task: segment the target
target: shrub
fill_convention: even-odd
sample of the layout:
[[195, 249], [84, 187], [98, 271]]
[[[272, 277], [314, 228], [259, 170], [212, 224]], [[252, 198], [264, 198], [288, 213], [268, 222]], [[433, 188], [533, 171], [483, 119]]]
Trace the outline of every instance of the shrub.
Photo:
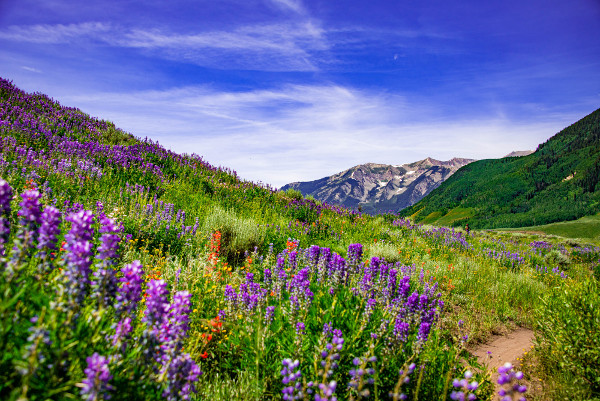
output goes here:
[[400, 255], [398, 251], [398, 246], [390, 243], [380, 242], [369, 244], [366, 248], [366, 254], [370, 256], [375, 256], [381, 259], [383, 258], [388, 263], [395, 263], [401, 261]]
[[264, 233], [253, 219], [238, 217], [233, 212], [224, 210], [216, 207], [206, 218], [204, 224], [204, 230], [209, 232], [220, 231], [222, 244], [221, 253], [227, 260], [230, 265], [234, 265], [242, 263], [246, 252], [252, 252], [255, 247], [260, 247], [264, 240]]
[[566, 255], [557, 250], [553, 250], [549, 252], [548, 253], [544, 259], [546, 263], [546, 264], [559, 266], [564, 268], [565, 267], [571, 263], [570, 258]]
[[536, 340], [542, 368], [548, 375], [548, 379], [559, 381], [566, 391], [575, 393], [582, 398], [587, 399], [600, 396], [600, 294], [597, 281], [592, 279], [584, 282], [573, 282], [548, 294], [537, 311], [536, 328]]

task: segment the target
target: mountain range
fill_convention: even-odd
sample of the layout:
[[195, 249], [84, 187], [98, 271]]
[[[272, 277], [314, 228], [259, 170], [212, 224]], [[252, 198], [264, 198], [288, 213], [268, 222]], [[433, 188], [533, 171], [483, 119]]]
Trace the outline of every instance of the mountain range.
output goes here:
[[292, 188], [299, 191], [305, 196], [311, 196], [317, 199], [328, 203], [362, 211], [371, 214], [397, 211], [412, 205], [420, 200], [462, 167], [474, 161], [473, 159], [455, 158], [448, 161], [441, 161], [429, 158], [415, 162], [401, 165], [393, 165], [370, 163], [358, 165], [336, 174], [313, 181], [291, 183], [281, 187], [282, 192]]

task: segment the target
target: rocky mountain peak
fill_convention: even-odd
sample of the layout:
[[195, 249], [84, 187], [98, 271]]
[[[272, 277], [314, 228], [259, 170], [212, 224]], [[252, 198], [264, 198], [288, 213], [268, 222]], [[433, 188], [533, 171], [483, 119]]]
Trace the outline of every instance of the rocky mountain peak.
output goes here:
[[317, 199], [330, 203], [361, 210], [373, 214], [403, 209], [417, 202], [461, 167], [473, 161], [474, 159], [456, 158], [446, 161], [441, 161], [429, 157], [416, 162], [400, 165], [391, 165], [375, 163], [367, 163], [355, 166], [334, 175], [310, 182], [297, 182], [285, 185], [281, 190], [292, 188], [297, 189], [305, 195], [311, 195]]

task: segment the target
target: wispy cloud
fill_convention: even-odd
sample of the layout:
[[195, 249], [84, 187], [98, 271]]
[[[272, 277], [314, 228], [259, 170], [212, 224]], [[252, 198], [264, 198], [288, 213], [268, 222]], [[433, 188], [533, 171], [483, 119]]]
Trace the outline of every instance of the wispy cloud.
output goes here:
[[200, 65], [226, 69], [248, 68], [270, 71], [310, 71], [318, 69], [317, 61], [319, 53], [329, 49], [323, 30], [312, 22], [289, 23], [243, 26], [230, 31], [210, 31], [191, 34], [176, 34], [154, 30], [133, 30], [118, 38], [111, 38], [111, 43], [118, 46], [138, 48], [158, 51], [170, 57], [186, 59]]
[[292, 11], [295, 13], [299, 14], [303, 14], [305, 13], [305, 9], [301, 1], [299, 0], [269, 0], [269, 2], [283, 9]]
[[152, 52], [160, 57], [182, 60], [204, 66], [222, 69], [253, 69], [267, 71], [313, 71], [318, 69], [319, 59], [327, 57], [323, 54], [329, 47], [324, 31], [316, 23], [308, 20], [286, 22], [285, 23], [246, 25], [230, 30], [217, 30], [188, 33], [178, 33], [157, 29], [126, 28], [97, 22], [88, 22], [79, 24], [55, 25], [12, 26], [0, 32], [0, 39], [11, 41], [50, 44], [68, 44], [95, 41], [117, 47], [134, 48]]
[[42, 71], [38, 69], [32, 67], [26, 66], [25, 66], [20, 67], [24, 70], [31, 72], [37, 73], [41, 73]]
[[105, 35], [111, 31], [110, 25], [98, 22], [86, 22], [77, 24], [57, 24], [53, 25], [45, 24], [18, 26], [11, 26], [4, 30], [0, 31], [0, 39], [14, 41], [36, 43], [53, 44], [66, 43], [85, 38], [96, 37]]
[[477, 119], [461, 119], [430, 122], [424, 117], [431, 109], [426, 105], [415, 104], [402, 96], [333, 85], [288, 85], [277, 89], [240, 92], [220, 92], [204, 87], [189, 87], [164, 91], [147, 91], [127, 94], [111, 93], [63, 99], [91, 113], [113, 121], [119, 126], [141, 137], [148, 136], [177, 151], [203, 155], [211, 163], [235, 168], [242, 177], [279, 186], [292, 181], [316, 179], [365, 162], [399, 164], [419, 160], [429, 156], [444, 160], [454, 157], [489, 158], [502, 156], [514, 150], [532, 149], [563, 127], [572, 117], [540, 123], [527, 123], [494, 116]]

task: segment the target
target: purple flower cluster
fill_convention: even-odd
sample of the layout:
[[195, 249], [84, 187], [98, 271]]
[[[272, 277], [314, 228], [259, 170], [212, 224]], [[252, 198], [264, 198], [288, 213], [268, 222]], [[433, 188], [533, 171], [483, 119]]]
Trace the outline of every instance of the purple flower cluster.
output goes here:
[[517, 253], [513, 253], [509, 251], [499, 251], [491, 249], [484, 250], [486, 257], [497, 260], [501, 265], [507, 267], [514, 268], [521, 265], [525, 263], [525, 259]]
[[523, 379], [523, 373], [515, 371], [511, 363], [507, 362], [506, 364], [498, 368], [499, 377], [497, 383], [502, 387], [498, 393], [501, 397], [501, 401], [511, 401], [515, 400], [522, 401], [527, 400], [523, 394], [527, 391], [527, 386], [519, 384], [519, 381]]
[[282, 382], [285, 386], [282, 391], [282, 398], [287, 401], [300, 400], [304, 398], [301, 380], [302, 376], [299, 366], [299, 361], [297, 360], [293, 361], [287, 358], [282, 361], [283, 368], [280, 373], [283, 377]]
[[258, 283], [254, 282], [254, 273], [247, 273], [246, 277], [246, 281], [241, 284], [239, 288], [239, 293], [230, 285], [226, 285], [224, 292], [224, 296], [227, 304], [227, 314], [231, 316], [241, 314], [247, 316], [252, 316], [262, 309], [266, 303], [268, 290], [264, 288]]
[[123, 276], [118, 280], [122, 283], [117, 291], [116, 300], [116, 305], [117, 315], [121, 316], [124, 314], [133, 314], [137, 307], [138, 302], [141, 300], [142, 293], [143, 273], [142, 266], [140, 262], [136, 260], [129, 264], [123, 266], [121, 270]]
[[77, 213], [72, 214], [67, 217], [67, 221], [71, 222], [71, 228], [65, 237], [66, 243], [65, 248], [67, 252], [66, 257], [66, 268], [65, 272], [68, 282], [68, 286], [67, 290], [71, 297], [71, 301], [76, 304], [81, 304], [87, 293], [87, 288], [91, 271], [90, 267], [92, 262], [92, 244], [93, 230], [92, 225], [94, 216], [91, 211], [84, 210]]
[[451, 393], [450, 398], [456, 401], [473, 401], [477, 398], [474, 392], [478, 387], [480, 385], [475, 381], [468, 382], [474, 376], [470, 370], [466, 370], [464, 374], [464, 378], [459, 379], [457, 378], [454, 379], [452, 384], [454, 389]]
[[111, 398], [109, 392], [115, 389], [108, 383], [112, 378], [108, 367], [109, 359], [96, 353], [91, 356], [86, 358], [87, 366], [84, 372], [86, 376], [82, 383], [81, 393], [83, 400], [92, 401]]
[[374, 384], [375, 369], [371, 367], [367, 367], [368, 363], [374, 364], [378, 359], [374, 356], [369, 356], [371, 357], [354, 358], [353, 361], [354, 368], [349, 371], [351, 379], [348, 386], [355, 389], [359, 398], [368, 398], [370, 395], [370, 391], [368, 388], [364, 388], [365, 384]]
[[98, 248], [97, 258], [101, 261], [96, 265], [97, 269], [93, 274], [94, 278], [91, 284], [95, 290], [94, 294], [99, 300], [101, 307], [110, 306], [117, 292], [117, 280], [113, 266], [117, 263], [119, 246], [121, 239], [120, 233], [123, 231], [123, 227], [117, 224], [111, 219], [102, 215], [100, 220], [101, 224], [100, 233], [102, 234], [100, 238], [100, 245]]
[[188, 354], [182, 352], [183, 342], [189, 328], [190, 294], [186, 291], [177, 292], [173, 298], [173, 302], [169, 305], [168, 298], [169, 294], [166, 283], [162, 280], [152, 280], [148, 284], [146, 303], [147, 309], [143, 320], [147, 325], [146, 337], [148, 346], [147, 353], [151, 356], [158, 368], [159, 374], [167, 376], [167, 381], [163, 396], [169, 400], [188, 399], [190, 394], [196, 391], [195, 384], [202, 372]]
[[408, 398], [407, 394], [401, 392], [402, 386], [410, 382], [410, 376], [414, 371], [416, 367], [416, 363], [411, 363], [407, 368], [405, 363], [405, 367], [399, 371], [399, 378], [393, 392], [390, 392], [390, 396], [394, 401], [401, 400], [407, 400]]
[[39, 232], [37, 248], [41, 251], [40, 255], [42, 258], [47, 256], [49, 252], [56, 251], [57, 247], [57, 240], [60, 233], [60, 224], [62, 220], [62, 214], [58, 209], [52, 206], [46, 206], [41, 216], [41, 224]]
[[13, 191], [7, 181], [0, 179], [0, 256], [4, 255], [5, 251], [5, 245], [8, 240], [10, 233], [10, 231], [11, 199], [12, 201]]
[[36, 190], [27, 190], [21, 194], [22, 200], [20, 203], [20, 209], [18, 213], [19, 217], [19, 228], [11, 257], [11, 262], [8, 267], [11, 274], [18, 269], [18, 265], [29, 256], [30, 250], [34, 247], [37, 240], [41, 214], [41, 207], [39, 201], [41, 194]]

